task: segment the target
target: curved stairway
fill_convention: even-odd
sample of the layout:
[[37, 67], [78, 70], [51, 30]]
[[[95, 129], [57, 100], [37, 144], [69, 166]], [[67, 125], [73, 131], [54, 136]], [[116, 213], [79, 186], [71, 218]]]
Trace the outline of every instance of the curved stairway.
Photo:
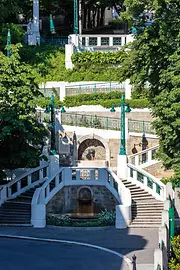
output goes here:
[[123, 184], [130, 190], [132, 199], [132, 222], [130, 226], [128, 227], [159, 227], [161, 224], [161, 219], [163, 208], [163, 202], [161, 201], [156, 200], [153, 196], [146, 191], [127, 180], [122, 180]]
[[2, 204], [0, 208], [0, 225], [31, 225], [31, 204], [32, 198], [37, 187], [35, 187], [23, 193], [16, 198], [14, 199], [9, 200]]

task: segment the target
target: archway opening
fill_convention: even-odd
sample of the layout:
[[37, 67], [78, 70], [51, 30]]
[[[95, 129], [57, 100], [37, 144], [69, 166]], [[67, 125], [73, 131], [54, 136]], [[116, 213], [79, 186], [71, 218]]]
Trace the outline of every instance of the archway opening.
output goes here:
[[106, 160], [106, 151], [105, 147], [101, 141], [97, 139], [93, 138], [94, 139], [87, 139], [82, 142], [79, 146], [78, 151], [78, 160], [84, 160], [88, 161], [97, 160]]

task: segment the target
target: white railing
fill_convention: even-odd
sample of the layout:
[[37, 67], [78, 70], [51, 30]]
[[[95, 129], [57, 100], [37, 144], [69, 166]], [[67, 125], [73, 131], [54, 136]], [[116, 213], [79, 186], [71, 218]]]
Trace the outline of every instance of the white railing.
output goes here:
[[145, 171], [141, 168], [134, 166], [136, 165], [128, 164], [128, 180], [145, 190], [158, 200], [164, 201], [166, 198], [166, 186], [158, 179], [152, 175]]
[[136, 166], [141, 166], [139, 167], [144, 168], [146, 167], [157, 163], [160, 162], [160, 161], [156, 159], [156, 153], [159, 148], [159, 145], [155, 145], [157, 146], [154, 146], [145, 150], [139, 152], [135, 154], [128, 156], [128, 163], [132, 164]]
[[98, 35], [93, 34], [89, 35], [84, 35], [78, 36], [78, 41], [77, 39], [78, 45], [76, 42], [75, 46], [83, 47], [113, 47], [111, 46], [119, 47], [124, 45], [131, 41], [133, 41], [133, 36], [131, 35], [121, 34], [123, 35]]
[[82, 185], [92, 185], [105, 186], [113, 195], [121, 206], [123, 203], [129, 206], [128, 211], [131, 206], [131, 196], [129, 191], [123, 184], [117, 176], [110, 169], [104, 168], [88, 168], [73, 167], [69, 168], [62, 168], [53, 176], [49, 178], [49, 180], [44, 183], [41, 188], [36, 189], [33, 197], [31, 211], [32, 211], [31, 218], [31, 224], [35, 227], [44, 227], [46, 224], [46, 206], [55, 194], [65, 186]]
[[11, 181], [7, 184], [2, 186], [2, 187], [0, 190], [0, 205], [4, 202], [10, 199], [16, 198], [18, 196], [22, 193], [36, 186], [41, 183], [47, 179], [48, 170], [48, 166], [46, 163], [46, 165], [31, 169], [31, 170], [25, 173], [21, 176]]

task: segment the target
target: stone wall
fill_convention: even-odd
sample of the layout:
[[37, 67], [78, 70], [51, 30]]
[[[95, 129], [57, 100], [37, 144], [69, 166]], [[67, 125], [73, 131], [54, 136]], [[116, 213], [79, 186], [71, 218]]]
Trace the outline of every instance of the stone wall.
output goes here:
[[81, 211], [78, 198], [78, 190], [82, 188], [87, 187], [91, 190], [92, 196], [92, 204], [87, 203], [87, 208], [85, 204], [83, 209], [88, 213], [86, 214], [90, 213], [89, 210], [90, 210], [94, 213], [99, 213], [103, 210], [106, 209], [110, 211], [111, 210], [115, 210], [115, 206], [119, 203], [118, 202], [107, 188], [103, 186], [89, 186], [91, 187], [85, 186], [66, 186], [55, 195], [48, 204], [46, 208], [47, 210], [47, 214], [51, 213], [58, 214], [73, 213], [77, 213]]
[[[79, 110], [74, 111], [72, 110], [71, 112], [71, 108], [69, 108], [68, 112], [74, 114], [94, 115], [107, 117], [120, 118], [120, 112], [110, 112], [110, 108], [108, 111], [77, 111]], [[133, 110], [129, 113], [126, 113], [126, 117], [129, 119], [135, 120], [139, 120], [152, 121], [153, 119], [150, 111], [140, 110]]]
[[165, 170], [163, 167], [162, 162], [158, 162], [158, 163], [152, 165], [146, 168], [143, 169], [145, 170], [149, 173], [158, 178], [167, 177], [169, 178], [170, 177], [173, 175], [173, 171], [171, 170]]

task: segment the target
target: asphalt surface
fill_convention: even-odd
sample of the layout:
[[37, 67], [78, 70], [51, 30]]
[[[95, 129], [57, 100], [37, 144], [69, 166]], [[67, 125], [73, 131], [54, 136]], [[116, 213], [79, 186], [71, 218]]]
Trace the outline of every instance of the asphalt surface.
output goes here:
[[47, 270], [90, 270], [129, 270], [125, 263], [122, 262], [122, 259], [113, 254], [111, 254], [105, 251], [99, 250], [93, 248], [80, 246], [72, 244], [56, 243], [41, 242], [28, 240], [10, 239], [6, 238], [0, 238], [0, 253], [1, 269], [6, 270], [12, 270], [16, 269], [21, 270]]
[[118, 230], [113, 227], [97, 228], [81, 228], [63, 227], [59, 227], [47, 226], [46, 228], [40, 229], [29, 227], [8, 227], [0, 226], [0, 235], [11, 235], [24, 236], [45, 238], [52, 239], [56, 239], [76, 241], [96, 245], [110, 249], [120, 253], [129, 258], [132, 259], [133, 254], [135, 253], [137, 258], [137, 263], [142, 264], [152, 264], [154, 261], [154, 251], [158, 246], [158, 228], [130, 228]]

